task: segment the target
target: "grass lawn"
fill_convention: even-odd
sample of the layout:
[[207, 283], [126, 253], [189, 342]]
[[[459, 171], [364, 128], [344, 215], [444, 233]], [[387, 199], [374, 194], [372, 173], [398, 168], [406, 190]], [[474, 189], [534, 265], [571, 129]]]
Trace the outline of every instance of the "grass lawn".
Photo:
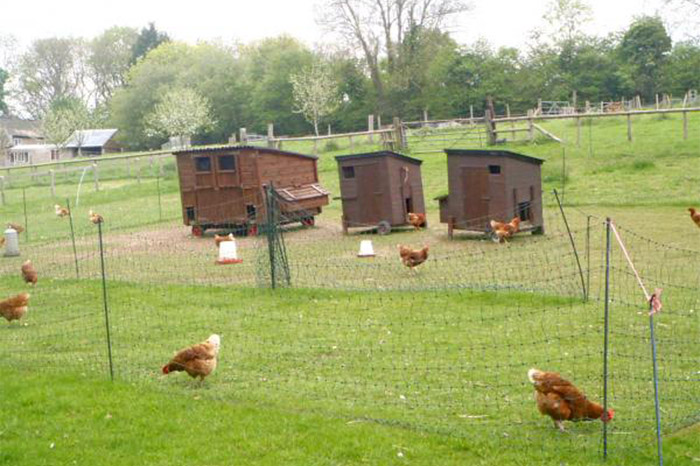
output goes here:
[[[372, 238], [378, 257], [364, 262], [355, 257], [361, 234], [340, 235], [340, 202], [332, 201], [313, 230], [291, 229], [286, 238], [294, 288], [274, 291], [257, 288], [265, 245], [260, 238], [240, 239], [241, 266], [214, 266], [216, 252], [210, 239], [193, 239], [180, 224], [180, 202], [173, 163], [165, 163], [163, 178], [144, 160], [140, 182], [120, 164], [101, 167], [100, 191], [95, 191], [88, 173], [80, 189], [80, 204], [75, 209], [76, 257], [69, 238], [69, 223], [54, 216], [52, 204], [76, 199], [79, 173], [59, 181], [55, 200], [47, 184], [9, 188], [0, 220], [24, 223], [23, 195], [27, 201], [29, 234], [22, 236], [23, 257], [0, 260], [0, 297], [26, 289], [17, 273], [21, 261], [31, 257], [42, 275], [23, 324], [0, 322], [0, 464], [568, 464], [602, 463], [601, 423], [574, 424], [562, 435], [536, 410], [525, 374], [530, 367], [561, 371], [597, 401], [602, 398], [604, 216], [613, 216], [647, 286], [664, 288], [664, 312], [656, 319], [666, 463], [695, 465], [700, 459], [699, 407], [700, 301], [696, 295], [699, 272], [700, 236], [684, 208], [699, 201], [697, 161], [700, 150], [699, 117], [690, 116], [690, 138], [683, 142], [680, 118], [635, 117], [633, 143], [626, 142], [626, 120], [613, 118], [584, 124], [579, 147], [574, 122], [547, 122], [547, 129], [568, 141], [564, 146], [540, 139], [535, 144], [511, 143], [504, 147], [544, 159], [546, 236], [522, 235], [506, 246], [461, 235], [449, 242], [432, 198], [446, 191], [446, 161], [443, 153], [420, 153], [430, 229]], [[655, 454], [650, 352], [643, 296], [616, 245], [612, 261], [610, 401], [617, 414], [610, 428], [610, 464], [651, 464]], [[158, 371], [177, 348], [202, 340], [215, 331], [223, 336], [220, 368], [201, 386], [181, 374], [164, 377]], [[89, 208], [105, 215], [108, 290], [116, 383], [103, 382], [108, 372], [99, 257], [94, 226], [86, 221]], [[581, 280], [564, 225], [549, 193], [553, 188], [563, 191], [591, 300], [581, 302]], [[431, 258], [416, 275], [407, 271], [396, 258], [396, 243], [431, 244]], [[338, 194], [337, 168], [333, 156], [348, 152], [349, 146], [322, 152], [319, 163], [322, 185]], [[423, 134], [409, 137], [411, 154], [433, 149], [436, 144]], [[310, 145], [287, 143], [285, 149], [310, 152]], [[586, 239], [588, 214], [592, 225], [589, 248]], [[355, 141], [357, 152], [375, 148]]]

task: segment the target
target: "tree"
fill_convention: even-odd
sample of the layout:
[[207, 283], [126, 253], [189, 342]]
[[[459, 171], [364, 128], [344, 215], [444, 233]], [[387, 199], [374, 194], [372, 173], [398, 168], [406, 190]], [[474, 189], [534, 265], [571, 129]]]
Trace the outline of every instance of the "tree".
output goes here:
[[620, 50], [623, 60], [631, 65], [636, 91], [648, 98], [652, 98], [660, 86], [662, 69], [672, 48], [672, 42], [660, 18], [645, 16], [635, 20], [624, 34], [620, 46]]
[[670, 55], [669, 55], [664, 74], [664, 90], [675, 95], [682, 95], [690, 89], [700, 89], [700, 56], [700, 46], [687, 42], [683, 42], [675, 45]]
[[0, 68], [0, 115], [8, 113], [8, 106], [5, 100], [7, 96], [7, 92], [5, 86], [7, 82], [9, 77], [9, 73], [4, 69]]
[[307, 121], [313, 125], [316, 136], [319, 135], [318, 125], [320, 120], [330, 115], [339, 106], [340, 100], [338, 93], [338, 87], [330, 71], [325, 65], [315, 64], [310, 67], [297, 74], [292, 75], [290, 78], [293, 88], [293, 95], [296, 113], [301, 113]]
[[146, 117], [146, 131], [152, 134], [159, 134], [171, 137], [177, 137], [184, 141], [200, 131], [212, 125], [210, 105], [207, 100], [194, 90], [186, 88], [172, 88], [164, 93], [152, 113]]
[[452, 18], [468, 9], [467, 3], [463, 0], [329, 0], [321, 7], [317, 21], [330, 32], [337, 34], [344, 38], [351, 47], [361, 50], [378, 98], [378, 105], [382, 108], [385, 104], [384, 84], [380, 67], [382, 58], [386, 59], [387, 72], [393, 72], [397, 59], [398, 49], [408, 31], [414, 27], [429, 29], [440, 29]]
[[113, 94], [114, 90], [125, 85], [127, 72], [131, 65], [133, 49], [139, 36], [135, 29], [126, 27], [111, 27], [89, 43], [90, 53], [88, 60], [90, 75], [95, 87], [97, 103], [103, 103], [109, 101]]
[[570, 43], [582, 38], [583, 34], [581, 27], [592, 19], [592, 11], [588, 3], [583, 0], [551, 0], [547, 7], [547, 12], [544, 16], [544, 18], [552, 29], [552, 36], [555, 44]]
[[46, 112], [54, 101], [66, 98], [75, 98], [87, 102], [90, 92], [85, 69], [86, 50], [84, 42], [80, 39], [60, 38], [49, 38], [34, 41], [28, 51], [21, 56], [18, 70], [19, 88], [19, 97], [24, 108], [33, 118], [41, 118]]
[[81, 147], [84, 141], [84, 134], [81, 130], [88, 129], [91, 123], [91, 116], [89, 111], [82, 101], [73, 97], [63, 97], [53, 101], [49, 107], [42, 121], [43, 125], [43, 130], [47, 140], [58, 149], [64, 148], [74, 134], [75, 136], [75, 141], [78, 146], [78, 154], [81, 155]]
[[131, 58], [130, 63], [133, 64], [146, 55], [151, 50], [156, 48], [161, 44], [170, 41], [170, 39], [167, 33], [157, 31], [155, 25], [152, 21], [147, 28], [142, 28], [131, 48]]
[[209, 101], [215, 124], [196, 135], [199, 142], [223, 142], [235, 131], [246, 124], [246, 117], [250, 103], [246, 73], [242, 61], [235, 58], [236, 50], [208, 43], [201, 43], [194, 46], [178, 42], [166, 42], [150, 52], [133, 66], [127, 74], [127, 85], [116, 90], [109, 104], [110, 126], [120, 128], [117, 138], [128, 148], [137, 149], [157, 147], [164, 142], [163, 136], [145, 132], [145, 117], [152, 112], [161, 95], [168, 89], [185, 87], [195, 90]]

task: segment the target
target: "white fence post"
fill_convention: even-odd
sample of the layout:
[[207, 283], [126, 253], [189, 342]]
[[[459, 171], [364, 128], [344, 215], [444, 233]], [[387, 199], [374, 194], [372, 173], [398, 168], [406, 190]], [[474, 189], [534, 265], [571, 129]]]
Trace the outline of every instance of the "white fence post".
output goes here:
[[56, 196], [55, 185], [55, 171], [52, 169], [49, 170], [51, 181], [51, 189], [52, 197], [54, 197]]
[[98, 167], [97, 162], [93, 162], [92, 165], [93, 172], [94, 182], [95, 191], [99, 191], [99, 180]]

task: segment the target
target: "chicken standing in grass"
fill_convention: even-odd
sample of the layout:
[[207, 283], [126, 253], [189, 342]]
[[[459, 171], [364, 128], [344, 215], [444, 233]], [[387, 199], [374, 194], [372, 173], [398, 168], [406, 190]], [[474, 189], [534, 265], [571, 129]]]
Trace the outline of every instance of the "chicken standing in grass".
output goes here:
[[700, 212], [697, 212], [696, 209], [691, 207], [692, 208], [688, 208], [689, 213], [690, 211], [690, 216], [691, 218], [698, 227], [700, 227]]
[[19, 320], [25, 315], [28, 309], [28, 302], [30, 297], [30, 293], [21, 293], [17, 295], [6, 299], [0, 302], [0, 315], [1, 315], [10, 322], [13, 320]]
[[415, 272], [415, 267], [420, 265], [426, 261], [428, 257], [429, 246], [425, 245], [422, 249], [414, 250], [409, 247], [402, 245], [398, 245], [401, 262]]
[[207, 340], [201, 343], [193, 345], [178, 352], [175, 355], [167, 364], [162, 367], [162, 374], [168, 374], [172, 372], [186, 371], [193, 379], [199, 377], [201, 381], [215, 370], [217, 363], [217, 359], [220, 346], [220, 336], [216, 334], [212, 334]]
[[13, 229], [19, 234], [25, 231], [24, 227], [22, 225], [15, 223], [9, 223], [8, 222], [7, 227]]
[[31, 261], [32, 260], [28, 260], [24, 262], [21, 268], [22, 275], [25, 282], [35, 286], [38, 280], [38, 275], [36, 270]]
[[413, 225], [416, 230], [419, 230], [427, 226], [426, 221], [426, 213], [416, 213], [408, 212], [407, 219], [410, 224]]
[[96, 225], [104, 222], [104, 218], [99, 214], [90, 210], [89, 213], [89, 217], [91, 222]]
[[59, 218], [63, 218], [69, 215], [70, 213], [69, 209], [65, 207], [63, 207], [57, 204], [55, 204], [55, 213]]
[[493, 220], [490, 221], [490, 225], [495, 238], [501, 243], [506, 242], [506, 238], [511, 238], [515, 233], [519, 232], [519, 227], [521, 221], [519, 217], [515, 217], [508, 223], [504, 223]]
[[219, 247], [222, 242], [224, 242], [235, 241], [234, 237], [232, 233], [228, 233], [230, 234], [225, 236], [215, 234], [214, 240], [217, 247]]
[[602, 405], [591, 401], [577, 388], [570, 382], [562, 378], [558, 373], [541, 371], [533, 368], [528, 371], [528, 378], [535, 388], [535, 397], [540, 413], [550, 416], [559, 430], [565, 431], [563, 421], [575, 421], [600, 419], [604, 424], [613, 420], [614, 412], [611, 408], [605, 411]]

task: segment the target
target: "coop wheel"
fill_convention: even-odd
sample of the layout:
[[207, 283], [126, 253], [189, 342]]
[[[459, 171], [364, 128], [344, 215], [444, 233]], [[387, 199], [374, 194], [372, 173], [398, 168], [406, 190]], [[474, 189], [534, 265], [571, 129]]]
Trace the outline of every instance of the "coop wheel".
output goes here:
[[377, 226], [377, 230], [378, 234], [383, 235], [385, 235], [391, 232], [391, 226], [389, 222], [385, 221], [380, 221]]
[[202, 237], [204, 233], [204, 229], [200, 226], [198, 225], [194, 225], [196, 226], [192, 226], [192, 236], [197, 237]]
[[247, 227], [247, 236], [257, 236], [258, 234], [258, 228], [257, 224], [252, 224]]
[[301, 219], [301, 224], [306, 227], [313, 227], [315, 224], [315, 218], [312, 216], [308, 217], [305, 217]]

